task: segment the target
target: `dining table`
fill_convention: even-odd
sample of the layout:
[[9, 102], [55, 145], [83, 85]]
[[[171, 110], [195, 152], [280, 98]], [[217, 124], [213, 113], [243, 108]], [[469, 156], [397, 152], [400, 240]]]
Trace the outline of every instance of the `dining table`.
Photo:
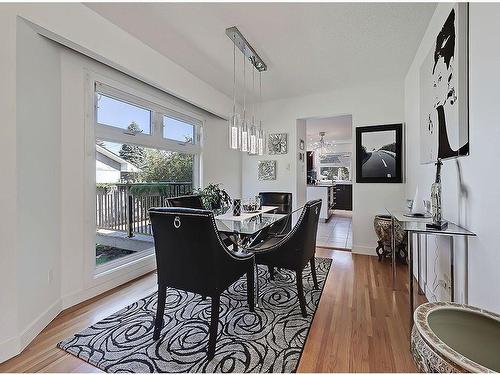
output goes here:
[[[298, 219], [299, 215], [302, 210], [303, 206], [297, 208], [290, 213], [276, 213], [279, 207], [275, 206], [263, 206], [259, 209], [252, 212], [246, 212], [242, 211], [240, 215], [233, 215], [232, 209], [226, 212], [215, 216], [215, 220], [218, 231], [228, 236], [232, 241], [234, 245], [232, 251], [238, 254], [242, 254], [253, 253], [259, 251], [252, 248], [256, 240], [261, 238], [260, 235], [275, 225], [282, 225], [284, 220], [292, 220], [292, 226]], [[258, 267], [254, 257], [255, 289], [256, 296], [255, 301], [256, 307], [259, 307], [259, 290]]]

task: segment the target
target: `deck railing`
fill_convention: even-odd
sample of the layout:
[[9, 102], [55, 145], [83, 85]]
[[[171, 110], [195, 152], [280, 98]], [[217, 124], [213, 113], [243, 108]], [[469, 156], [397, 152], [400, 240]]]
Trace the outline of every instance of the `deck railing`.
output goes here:
[[167, 183], [137, 183], [127, 184], [123, 183], [99, 185], [96, 190], [96, 225], [98, 229], [104, 229], [127, 232], [129, 237], [139, 234], [152, 235], [148, 212], [151, 207], [163, 207], [167, 206], [167, 198], [191, 194], [193, 190], [193, 186], [191, 182], [169, 182]]

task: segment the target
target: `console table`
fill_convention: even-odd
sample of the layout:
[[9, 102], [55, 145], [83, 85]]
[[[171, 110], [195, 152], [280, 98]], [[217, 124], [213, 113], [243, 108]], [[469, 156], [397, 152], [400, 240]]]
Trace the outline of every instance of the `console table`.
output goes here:
[[392, 217], [392, 241], [391, 245], [392, 257], [392, 273], [393, 291], [395, 288], [396, 277], [395, 248], [395, 233], [394, 233], [396, 222], [402, 229], [408, 233], [408, 255], [409, 277], [409, 298], [410, 320], [410, 330], [413, 325], [414, 300], [413, 281], [413, 234], [417, 235], [417, 258], [418, 262], [417, 279], [420, 290], [420, 257], [421, 253], [420, 238], [420, 234], [444, 236], [449, 237], [450, 241], [450, 264], [451, 302], [455, 302], [455, 296], [454, 257], [454, 239], [456, 236], [465, 238], [465, 262], [464, 285], [464, 303], [468, 304], [468, 238], [472, 236], [476, 236], [476, 234], [466, 229], [448, 221], [448, 228], [440, 230], [429, 228], [425, 225], [431, 222], [431, 218], [418, 218], [405, 216], [406, 212], [398, 210], [386, 209]]

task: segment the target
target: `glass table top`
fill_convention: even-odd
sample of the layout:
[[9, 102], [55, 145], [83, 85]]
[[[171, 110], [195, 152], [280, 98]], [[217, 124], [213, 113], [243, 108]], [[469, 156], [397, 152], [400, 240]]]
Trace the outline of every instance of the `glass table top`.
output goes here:
[[408, 211], [386, 208], [386, 211], [399, 222], [403, 230], [413, 232], [444, 235], [453, 235], [474, 236], [476, 234], [452, 222], [448, 221], [448, 228], [441, 230], [427, 227], [426, 224], [432, 222], [432, 218], [412, 217], [406, 216], [408, 213]]
[[274, 224], [291, 216], [293, 226], [298, 219], [303, 207], [301, 206], [290, 213], [292, 214], [281, 214], [273, 213], [272, 210], [246, 217], [233, 217], [227, 214], [221, 215], [215, 217], [217, 228], [220, 232], [236, 234], [253, 235]]

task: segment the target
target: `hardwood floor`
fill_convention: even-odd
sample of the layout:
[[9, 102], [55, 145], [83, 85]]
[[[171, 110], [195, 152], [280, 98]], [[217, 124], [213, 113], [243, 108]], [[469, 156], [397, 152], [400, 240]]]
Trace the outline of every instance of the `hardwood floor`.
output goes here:
[[[316, 256], [329, 257], [334, 259], [298, 368], [298, 372], [417, 372], [409, 351], [409, 320], [406, 267], [398, 266], [397, 291], [391, 291], [390, 262], [379, 263], [376, 257], [353, 254], [349, 252], [318, 248]], [[91, 325], [127, 305], [155, 291], [156, 287], [156, 275], [151, 273], [95, 298], [73, 307], [63, 312], [41, 332], [33, 342], [19, 355], [0, 365], [0, 372], [102, 372], [96, 368], [57, 348], [56, 344], [61, 340]], [[423, 296], [418, 301], [424, 302]]]

